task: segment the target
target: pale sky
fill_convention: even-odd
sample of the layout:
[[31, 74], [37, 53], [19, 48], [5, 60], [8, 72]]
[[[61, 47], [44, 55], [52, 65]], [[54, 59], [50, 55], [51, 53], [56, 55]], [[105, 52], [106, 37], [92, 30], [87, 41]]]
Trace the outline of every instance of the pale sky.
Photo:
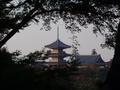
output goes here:
[[[44, 46], [53, 42], [57, 39], [57, 28], [59, 25], [59, 36], [60, 40], [69, 45], [72, 45], [72, 40], [70, 39], [72, 36], [72, 34], [68, 31], [66, 30], [63, 22], [61, 21], [60, 23], [56, 25], [52, 25], [52, 29], [49, 31], [40, 30], [41, 26], [42, 26], [41, 23], [37, 24], [32, 24], [32, 25], [28, 27], [23, 30], [20, 31], [20, 33], [18, 33], [11, 38], [7, 43], [6, 46], [7, 46], [9, 51], [12, 52], [16, 50], [20, 50], [23, 52], [21, 53], [25, 55], [36, 50], [40, 50], [44, 48]], [[80, 45], [78, 49], [79, 50], [79, 54], [84, 55], [90, 55], [92, 50], [92, 49], [96, 49], [97, 53], [101, 55], [104, 61], [110, 61], [108, 60], [112, 59], [113, 55], [113, 50], [110, 50], [106, 48], [107, 49], [102, 49], [100, 46], [100, 44], [104, 42], [104, 38], [103, 36], [99, 34], [97, 38], [96, 35], [92, 33], [92, 29], [94, 28], [90, 27], [87, 29], [81, 29], [83, 30], [79, 33], [77, 33], [75, 34], [79, 37], [77, 39]], [[72, 51], [68, 50], [69, 53], [72, 53], [70, 52]]]

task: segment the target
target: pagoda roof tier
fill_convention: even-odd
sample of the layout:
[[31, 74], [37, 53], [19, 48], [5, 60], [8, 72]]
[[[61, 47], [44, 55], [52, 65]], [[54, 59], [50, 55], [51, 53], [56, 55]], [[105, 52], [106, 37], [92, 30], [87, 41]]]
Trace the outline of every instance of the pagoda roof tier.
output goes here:
[[58, 39], [56, 41], [50, 44], [45, 46], [45, 47], [53, 49], [64, 49], [72, 47], [68, 45], [63, 43], [63, 42]]
[[60, 53], [59, 51], [59, 56], [62, 57], [72, 56], [70, 55], [72, 54], [67, 54], [66, 52], [62, 51]]

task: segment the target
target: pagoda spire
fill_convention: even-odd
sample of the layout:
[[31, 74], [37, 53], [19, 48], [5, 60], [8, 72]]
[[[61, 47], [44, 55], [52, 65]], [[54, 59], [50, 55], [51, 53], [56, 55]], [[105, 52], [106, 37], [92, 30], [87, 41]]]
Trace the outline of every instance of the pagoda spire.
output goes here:
[[[59, 48], [59, 43], [60, 45], [59, 38], [59, 24], [57, 27], [57, 40], [58, 50]], [[59, 54], [58, 55], [59, 57]]]
[[59, 40], [59, 26], [57, 26], [57, 40]]

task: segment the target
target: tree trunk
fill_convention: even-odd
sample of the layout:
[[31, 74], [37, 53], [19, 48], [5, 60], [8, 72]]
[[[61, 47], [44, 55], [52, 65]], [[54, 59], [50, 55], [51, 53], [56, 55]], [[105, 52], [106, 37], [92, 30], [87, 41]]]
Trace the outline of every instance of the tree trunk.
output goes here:
[[119, 21], [118, 29], [116, 37], [116, 44], [115, 48], [114, 57], [112, 61], [112, 64], [107, 76], [106, 82], [105, 83], [107, 86], [108, 90], [120, 90], [120, 83], [119, 85], [120, 81], [120, 23]]

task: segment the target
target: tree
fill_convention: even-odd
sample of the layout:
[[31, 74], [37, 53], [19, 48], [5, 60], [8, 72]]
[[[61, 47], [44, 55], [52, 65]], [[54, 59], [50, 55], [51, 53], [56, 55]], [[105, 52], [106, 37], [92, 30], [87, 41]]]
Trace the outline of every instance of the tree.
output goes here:
[[15, 14], [14, 16], [15, 11], [13, 12], [12, 8], [8, 8], [8, 6], [12, 7], [12, 4], [9, 3], [12, 3], [10, 2], [14, 0], [2, 0], [0, 2], [0, 40], [1, 40], [9, 33], [11, 29], [15, 27], [15, 23], [16, 25], [17, 23], [20, 19], [19, 16], [20, 18], [20, 14], [18, 17], [18, 14]]
[[77, 40], [77, 36], [73, 33], [75, 32], [72, 33], [73, 35], [71, 39], [72, 41], [72, 55], [70, 57], [70, 61], [72, 65], [72, 66], [76, 67], [78, 60], [78, 56], [79, 56], [78, 52], [78, 48], [80, 45], [78, 41]]
[[[20, 30], [25, 28], [26, 26], [30, 25], [30, 22], [34, 20], [34, 21], [38, 22], [40, 18], [41, 19], [46, 23], [43, 24], [45, 28], [49, 29], [50, 28], [49, 26], [51, 21], [55, 22], [59, 19], [62, 18], [65, 22], [67, 27], [66, 28], [72, 31], [79, 31], [81, 30], [77, 27], [77, 23], [75, 23], [75, 20], [78, 21], [79, 24], [83, 26], [83, 25], [90, 24], [91, 22], [95, 24], [97, 29], [100, 25], [101, 29], [103, 25], [102, 23], [103, 21], [102, 19], [99, 23], [98, 21], [103, 18], [99, 17], [101, 16], [96, 16], [100, 13], [110, 17], [112, 16], [109, 16], [109, 13], [105, 13], [101, 11], [102, 9], [103, 8], [96, 6], [100, 4], [98, 2], [97, 5], [94, 5], [94, 1], [90, 0], [89, 2], [86, 0], [84, 0], [84, 2], [81, 0], [74, 1], [68, 0], [62, 0], [60, 1], [56, 0], [50, 1], [52, 0], [23, 0], [25, 1], [18, 0], [15, 4], [15, 0], [8, 0], [6, 1], [2, 0], [0, 4], [1, 4], [0, 7], [2, 8], [1, 11], [3, 12], [7, 10], [7, 13], [6, 13], [0, 16], [2, 20], [2, 17], [5, 17], [5, 19], [0, 21], [1, 21], [1, 25], [4, 27], [1, 27], [1, 32], [3, 31], [8, 33], [2, 33], [3, 37], [0, 42], [0, 47], [1, 47], [15, 34]], [[4, 24], [2, 21], [5, 21]], [[4, 8], [1, 7], [5, 6], [4, 7]], [[107, 8], [105, 8], [105, 9], [109, 9]], [[5, 26], [8, 25], [8, 27]], [[106, 17], [105, 19], [107, 19]], [[3, 26], [2, 24], [3, 23]], [[100, 8], [100, 10], [99, 9]]]
[[[56, 14], [59, 12], [60, 14], [62, 10], [63, 12], [62, 8], [60, 9], [59, 9], [62, 3], [63, 4], [67, 2], [64, 0], [58, 1], [52, 0], [54, 1], [48, 0], [8, 0], [4, 1], [6, 0], [1, 0], [0, 3], [1, 13], [2, 11], [3, 15], [0, 15], [0, 20], [1, 18], [0, 22], [2, 23], [0, 23], [2, 27], [0, 27], [1, 28], [0, 33], [2, 36], [0, 43], [0, 48], [15, 34], [20, 30], [25, 28], [26, 26], [30, 25], [30, 22], [33, 21], [38, 22], [39, 20], [37, 19], [42, 19], [44, 22], [45, 20], [44, 27], [51, 28], [49, 27], [50, 21], [51, 20], [55, 22], [54, 18], [52, 17], [57, 17], [58, 20], [59, 18], [60, 17]], [[5, 17], [3, 21], [2, 17]], [[7, 13], [3, 13], [6, 11], [7, 11]], [[8, 32], [6, 33], [1, 33], [3, 32]], [[8, 25], [8, 27], [5, 26]], [[1, 22], [4, 21], [6, 22]]]
[[91, 55], [97, 55], [96, 49], [92, 49], [92, 51]]
[[34, 60], [32, 61], [37, 60], [44, 60], [48, 58], [48, 53], [44, 51], [36, 51], [32, 53], [30, 53], [26, 56], [30, 59], [28, 60]]
[[[30, 24], [31, 21], [33, 20], [37, 22], [39, 18], [43, 19], [45, 21], [44, 26], [48, 28], [49, 29], [50, 28], [49, 26], [51, 21], [55, 22], [61, 18], [65, 21], [66, 25], [66, 28], [72, 31], [80, 31], [80, 29], [76, 26], [79, 24], [86, 27], [87, 25], [92, 24], [94, 25], [94, 33], [99, 32], [107, 37], [107, 41], [106, 39], [107, 44], [111, 45], [115, 48], [115, 54], [113, 59], [112, 66], [109, 72], [108, 76], [107, 81], [110, 87], [115, 88], [116, 88], [117, 85], [115, 81], [116, 79], [117, 81], [120, 79], [119, 77], [120, 63], [119, 59], [120, 59], [119, 55], [120, 51], [120, 42], [119, 44], [120, 38], [120, 25], [118, 25], [119, 21], [119, 17], [120, 17], [119, 13], [120, 5], [120, 1], [118, 0], [25, 0], [23, 1], [19, 0], [18, 3], [14, 3], [10, 1], [15, 1], [13, 0], [6, 0], [10, 2], [5, 2], [6, 1], [2, 0], [2, 3], [5, 3], [5, 8], [1, 10], [3, 11], [7, 9], [8, 10], [9, 10], [8, 16], [15, 22], [14, 25], [9, 25], [13, 27], [9, 28], [11, 29], [7, 28], [8, 33], [6, 34], [8, 35], [1, 34], [4, 36], [3, 37], [0, 42], [0, 47], [1, 47], [16, 33], [21, 29], [22, 29]], [[8, 22], [12, 21], [10, 20], [6, 18], [7, 22]], [[108, 29], [109, 33], [105, 33]], [[111, 42], [115, 42], [113, 43], [111, 44]], [[114, 35], [113, 36], [113, 37], [110, 36]]]
[[[2, 15], [1, 15], [1, 19], [5, 16], [4, 20], [1, 20], [1, 24], [3, 27], [0, 28], [4, 30], [0, 30], [8, 33], [6, 34], [8, 35], [3, 35], [7, 33], [2, 33], [3, 37], [1, 41], [0, 42], [0, 47], [2, 47], [15, 33], [19, 32], [19, 30], [23, 29], [27, 26], [31, 24], [29, 23], [34, 20], [34, 21], [39, 22], [39, 19], [41, 19], [45, 21], [45, 22], [43, 25], [45, 28], [50, 29], [50, 25], [51, 21], [55, 22], [59, 19], [62, 18], [65, 22], [67, 27], [66, 28], [72, 31], [80, 31], [80, 30], [77, 26], [78, 23], [83, 26], [85, 26], [88, 24], [94, 23], [93, 24], [97, 26], [96, 27], [94, 31], [95, 33], [97, 29], [98, 30], [102, 33], [100, 29], [104, 29], [103, 27], [105, 26], [109, 28], [113, 28], [112, 27], [109, 23], [110, 22], [114, 24], [115, 25], [114, 21], [116, 21], [117, 20], [110, 21], [112, 20], [108, 20], [108, 18], [112, 18], [114, 15], [115, 14], [108, 11], [114, 7], [110, 6], [112, 7], [102, 7], [98, 5], [105, 5], [102, 3], [104, 3], [103, 1], [99, 1], [95, 0], [94, 1], [90, 0], [91, 1], [85, 0], [78, 0], [74, 1], [70, 0], [63, 0], [59, 1], [55, 0], [51, 1], [52, 0], [23, 0], [25, 1], [18, 0], [16, 3], [15, 0], [8, 0], [6, 1], [2, 0], [0, 4], [1, 10], [3, 14], [4, 10], [8, 12]], [[76, 23], [75, 24], [75, 19], [78, 22]], [[5, 21], [4, 24], [2, 21]], [[108, 24], [107, 26], [104, 24]], [[7, 27], [5, 26], [6, 24], [7, 26]], [[106, 23], [101, 23], [104, 22]], [[6, 15], [7, 17], [6, 19]], [[112, 31], [113, 33], [113, 30]], [[3, 25], [2, 24], [3, 23]]]
[[19, 61], [19, 56], [23, 54], [22, 53], [20, 50], [17, 50], [11, 53], [12, 57], [12, 61], [16, 62]]
[[[18, 59], [17, 63], [22, 64], [31, 64], [35, 62], [35, 60], [43, 60], [48, 59], [49, 51], [45, 52], [44, 50], [40, 51], [36, 51], [32, 52], [27, 55], [24, 56], [20, 58], [15, 57], [17, 58], [15, 59]], [[17, 50], [16, 52], [13, 52], [13, 55], [16, 56], [16, 54], [19, 55], [21, 53]]]
[[3, 47], [5, 48], [1, 48], [0, 51], [0, 71], [1, 71], [7, 68], [13, 64], [11, 52], [10, 54], [8, 50], [6, 49], [8, 48]]

